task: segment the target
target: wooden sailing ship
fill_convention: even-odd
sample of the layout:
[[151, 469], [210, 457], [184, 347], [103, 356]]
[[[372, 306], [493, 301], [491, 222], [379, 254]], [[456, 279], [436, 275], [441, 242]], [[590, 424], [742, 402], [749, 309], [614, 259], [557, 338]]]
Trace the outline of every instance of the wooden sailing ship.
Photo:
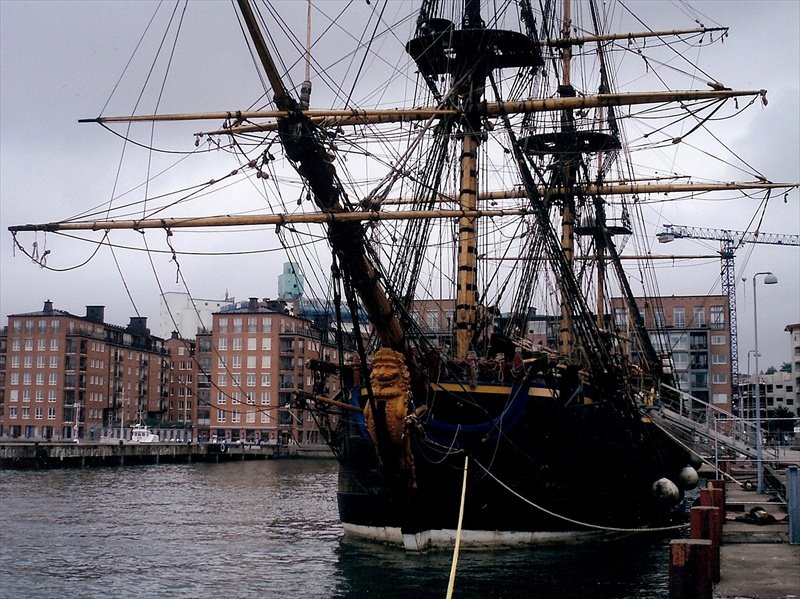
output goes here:
[[[597, 2], [589, 2], [590, 25], [577, 27], [570, 2], [544, 3], [537, 13], [528, 0], [509, 3], [503, 14], [493, 15], [477, 0], [450, 2], [423, 1], [405, 49], [422, 91], [411, 108], [312, 110], [309, 81], [302, 83], [299, 96], [285, 83], [250, 3], [239, 0], [241, 16], [271, 88], [272, 105], [258, 110], [87, 119], [107, 125], [140, 121], [215, 120], [225, 124], [199, 137], [261, 140], [241, 164], [259, 177], [268, 172], [278, 147], [300, 178], [313, 209], [242, 216], [164, 217], [53, 223], [12, 227], [12, 231], [136, 230], [245, 225], [321, 225], [326, 234], [330, 261], [307, 267], [328, 270], [328, 299], [334, 328], [325, 333], [357, 357], [351, 362], [313, 363], [315, 386], [296, 393], [298, 404], [313, 413], [341, 464], [337, 504], [346, 533], [418, 549], [453, 542], [466, 460], [469, 464], [463, 525], [465, 542], [480, 544], [531, 542], [643, 529], [671, 522], [693, 477], [690, 454], [647, 418], [647, 411], [665, 400], [672, 378], [668, 351], [653, 345], [622, 266], [620, 243], [635, 232], [635, 208], [625, 200], [639, 193], [677, 193], [786, 187], [765, 182], [715, 183], [637, 180], [630, 165], [624, 126], [632, 107], [678, 107], [672, 116], [702, 124], [736, 98], [764, 99], [764, 90], [734, 91], [712, 81], [707, 90], [616, 93], [608, 55], [617, 43], [725, 33], [714, 28], [615, 34], [605, 31]], [[342, 174], [346, 166], [338, 142], [365, 145], [365, 156], [382, 163], [381, 175], [361, 186]], [[621, 332], [608, 310], [613, 296], [627, 302], [634, 326]], [[421, 310], [424, 301], [445, 307], [446, 321], [427, 322]], [[529, 333], [538, 301], [546, 331], [537, 338]], [[596, 73], [576, 69], [577, 55], [586, 56], [590, 48]], [[338, 377], [343, 392], [332, 398], [325, 394], [327, 378]], [[366, 137], [397, 148], [378, 157]], [[352, 321], [343, 323], [342, 310], [348, 309]]]

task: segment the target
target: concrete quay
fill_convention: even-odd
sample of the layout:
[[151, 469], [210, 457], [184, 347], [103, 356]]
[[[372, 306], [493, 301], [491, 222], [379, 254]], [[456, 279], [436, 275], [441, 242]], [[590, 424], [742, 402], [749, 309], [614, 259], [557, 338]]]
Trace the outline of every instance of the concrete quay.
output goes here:
[[[725, 485], [725, 513], [720, 551], [720, 581], [714, 586], [713, 595], [716, 599], [800, 599], [800, 545], [789, 545], [789, 526], [785, 504], [773, 494], [758, 494], [753, 490], [746, 490], [737, 484], [729, 482]], [[751, 510], [760, 507], [775, 520], [770, 523], [758, 524], [752, 521]]]
[[332, 454], [326, 445], [290, 445], [201, 443], [146, 443], [92, 442], [71, 443], [42, 441], [38, 442], [0, 441], [0, 469], [31, 469], [113, 467], [148, 464], [207, 462], [219, 463], [240, 460], [276, 459], [291, 458], [333, 458]]

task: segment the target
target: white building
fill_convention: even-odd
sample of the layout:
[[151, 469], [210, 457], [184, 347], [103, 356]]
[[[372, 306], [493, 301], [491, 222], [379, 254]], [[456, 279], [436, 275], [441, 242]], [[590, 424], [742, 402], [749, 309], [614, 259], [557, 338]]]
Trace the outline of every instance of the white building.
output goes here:
[[158, 336], [167, 339], [171, 337], [173, 331], [177, 331], [180, 338], [193, 340], [199, 330], [210, 330], [212, 325], [212, 314], [218, 312], [224, 307], [233, 305], [236, 299], [227, 297], [227, 292], [225, 299], [220, 300], [206, 299], [193, 299], [188, 293], [178, 292], [168, 292], [161, 295], [159, 321]]

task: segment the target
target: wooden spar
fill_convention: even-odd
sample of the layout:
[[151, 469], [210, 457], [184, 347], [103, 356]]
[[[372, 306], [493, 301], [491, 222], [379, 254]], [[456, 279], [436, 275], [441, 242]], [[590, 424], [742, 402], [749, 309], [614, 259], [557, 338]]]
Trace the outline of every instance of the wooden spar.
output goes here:
[[548, 38], [540, 40], [540, 45], [547, 47], [555, 47], [580, 46], [589, 43], [620, 40], [626, 40], [641, 39], [655, 37], [665, 37], [696, 34], [701, 34], [720, 31], [728, 33], [729, 27], [715, 27], [713, 28], [702, 27], [692, 29], [651, 31], [631, 33], [603, 34], [597, 35], [589, 35], [573, 38], [569, 37], [552, 39]]
[[241, 12], [258, 55], [264, 68], [273, 91], [275, 103], [280, 110], [287, 111], [293, 109], [295, 104], [289, 95], [281, 79], [251, 8], [248, 0], [238, 0], [238, 5]]
[[[712, 254], [708, 255], [625, 255], [617, 256], [621, 260], [673, 260], [696, 259], [719, 259], [720, 254]], [[547, 261], [551, 259], [543, 257], [485, 257], [482, 258], [488, 261], [496, 261], [500, 262], [507, 261], [517, 262], [524, 261]], [[575, 256], [573, 260], [580, 261], [586, 261], [595, 260], [597, 256], [591, 255], [585, 255], [581, 256]]]
[[[653, 193], [681, 193], [746, 190], [788, 189], [800, 187], [800, 183], [744, 182], [727, 182], [723, 183], [665, 183], [639, 184], [621, 183], [617, 184], [589, 185], [581, 189], [585, 196], [603, 195], [601, 196]], [[478, 200], [485, 201], [527, 198], [526, 191], [521, 187], [511, 189], [478, 193]], [[554, 187], [539, 187], [539, 195], [545, 199], [563, 196], [567, 191], [563, 186]], [[388, 198], [380, 202], [380, 206], [413, 204], [415, 200], [404, 198]], [[456, 199], [440, 193], [436, 201], [443, 203], [456, 202]]]
[[[481, 116], [496, 117], [507, 114], [560, 111], [570, 109], [586, 109], [601, 106], [622, 106], [698, 100], [721, 100], [745, 96], [766, 95], [766, 90], [695, 90], [652, 92], [635, 92], [523, 100], [519, 101], [487, 103], [481, 106]], [[425, 121], [435, 117], [453, 117], [460, 114], [460, 110], [429, 107], [408, 109], [374, 110], [307, 110], [302, 112], [310, 121], [322, 126], [337, 126]], [[288, 115], [286, 110], [252, 111], [234, 111], [195, 113], [115, 116], [80, 119], [79, 123], [95, 123], [108, 124], [112, 123], [223, 120], [241, 121], [262, 118], [280, 118]], [[199, 132], [198, 135], [249, 133], [276, 129], [276, 122], [226, 128], [213, 131]]]
[[380, 212], [376, 211], [251, 215], [242, 216], [226, 215], [202, 217], [168, 218], [161, 218], [134, 220], [109, 220], [53, 222], [49, 223], [20, 225], [8, 227], [10, 232], [31, 231], [43, 231], [92, 230], [97, 231], [127, 229], [131, 230], [193, 228], [235, 226], [270, 225], [282, 225], [308, 223], [328, 224], [360, 221], [371, 222], [395, 220], [472, 218], [488, 218], [526, 215], [532, 213], [532, 209], [502, 209], [500, 210], [441, 210]]
[[[181, 217], [161, 219], [71, 221], [8, 226], [10, 232], [31, 231], [94, 230], [172, 228], [190, 228], [259, 225], [272, 225], [314, 223], [328, 223], [336, 221], [388, 221], [392, 220], [456, 218], [467, 216], [478, 218], [527, 215], [532, 211], [527, 209], [497, 209], [468, 211], [455, 210], [381, 211], [376, 210], [349, 212], [279, 214], [238, 216], [228, 215], [201, 217]], [[587, 187], [587, 194], [617, 195], [637, 193], [684, 193], [688, 192], [788, 188], [800, 188], [800, 183], [748, 183], [662, 184], [640, 185], [629, 184], [592, 186]], [[518, 199], [526, 197], [523, 188], [509, 190], [479, 193], [478, 200]], [[398, 205], [411, 203], [412, 200], [397, 199], [384, 201], [381, 205]], [[543, 187], [540, 191], [543, 196], [564, 193], [558, 189], [547, 191]], [[452, 198], [440, 195], [439, 202], [455, 202]]]

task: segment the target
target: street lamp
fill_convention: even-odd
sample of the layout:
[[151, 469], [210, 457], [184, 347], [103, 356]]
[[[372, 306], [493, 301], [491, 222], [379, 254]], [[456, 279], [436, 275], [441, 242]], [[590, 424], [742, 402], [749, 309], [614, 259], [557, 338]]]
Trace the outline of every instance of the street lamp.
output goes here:
[[765, 275], [764, 284], [776, 284], [779, 279], [771, 272], [757, 272], [753, 277], [754, 328], [755, 384], [756, 435], [757, 493], [762, 494], [764, 490], [763, 485], [762, 458], [762, 438], [760, 408], [759, 356], [758, 349], [757, 297], [756, 278], [761, 275]]

